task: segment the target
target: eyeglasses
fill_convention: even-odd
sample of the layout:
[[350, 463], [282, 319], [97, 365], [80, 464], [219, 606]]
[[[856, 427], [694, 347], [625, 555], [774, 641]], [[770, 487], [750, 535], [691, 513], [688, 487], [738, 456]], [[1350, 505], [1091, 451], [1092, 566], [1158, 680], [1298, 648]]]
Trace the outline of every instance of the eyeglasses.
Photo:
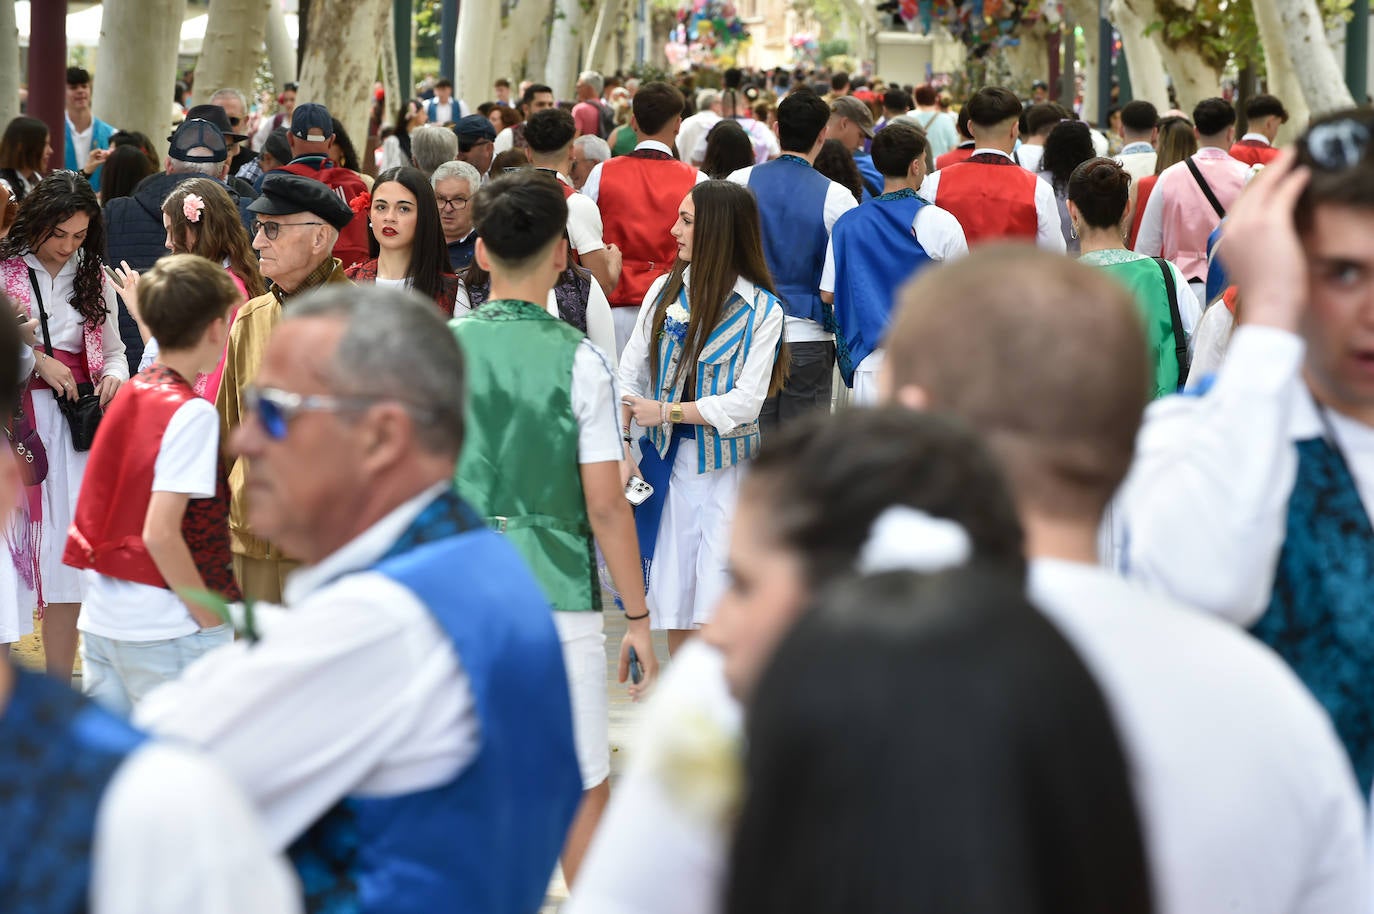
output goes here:
[[452, 198], [441, 196], [436, 194], [436, 201], [440, 210], [451, 208], [456, 210], [465, 209], [468, 205], [470, 197], [458, 196]]
[[1355, 167], [1364, 159], [1374, 136], [1369, 122], [1349, 117], [1313, 125], [1299, 143], [1299, 159], [1302, 163], [1328, 172], [1345, 170]]
[[327, 224], [321, 221], [314, 221], [295, 223], [282, 223], [271, 221], [261, 221], [255, 220], [252, 229], [252, 237], [256, 237], [260, 230], [269, 241], [275, 241], [281, 228], [288, 227], [322, 225]]
[[326, 395], [304, 395], [273, 388], [259, 388], [249, 385], [243, 392], [243, 400], [247, 413], [255, 416], [262, 430], [274, 441], [285, 440], [290, 422], [303, 412], [336, 412], [354, 409], [376, 402], [377, 398], [365, 397], [338, 397]]

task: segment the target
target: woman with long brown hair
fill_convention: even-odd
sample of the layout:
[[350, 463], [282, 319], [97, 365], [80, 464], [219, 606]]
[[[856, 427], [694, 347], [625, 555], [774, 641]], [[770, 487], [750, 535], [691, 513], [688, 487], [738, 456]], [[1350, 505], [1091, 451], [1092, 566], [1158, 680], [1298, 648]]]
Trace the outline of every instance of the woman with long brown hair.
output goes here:
[[[250, 239], [240, 220], [239, 209], [222, 184], [209, 178], [192, 178], [177, 184], [162, 204], [162, 219], [167, 236], [165, 245], [170, 252], [195, 254], [222, 265], [241, 294], [240, 304], [265, 292], [265, 286]], [[140, 370], [150, 366], [158, 353], [158, 347], [139, 318], [136, 292], [139, 275], [123, 262], [117, 272], [125, 281], [119, 290], [136, 321], [147, 345], [140, 364]], [[213, 402], [216, 398], [224, 364], [223, 356], [214, 372], [196, 377], [193, 387], [197, 393]], [[237, 304], [230, 315], [230, 328], [239, 310]]]
[[744, 464], [758, 453], [761, 440], [757, 418], [766, 397], [783, 386], [788, 356], [782, 338], [784, 317], [762, 249], [759, 213], [753, 196], [744, 186], [714, 179], [697, 185], [683, 200], [672, 232], [679, 251], [670, 273], [650, 286], [634, 330], [620, 359], [619, 378], [623, 393], [623, 420], [628, 462], [631, 418], [645, 429], [640, 470], [655, 492], [635, 513], [647, 572], [648, 602], [654, 629], [668, 630], [670, 650], [675, 650], [694, 630], [707, 622], [726, 584], [727, 536]]

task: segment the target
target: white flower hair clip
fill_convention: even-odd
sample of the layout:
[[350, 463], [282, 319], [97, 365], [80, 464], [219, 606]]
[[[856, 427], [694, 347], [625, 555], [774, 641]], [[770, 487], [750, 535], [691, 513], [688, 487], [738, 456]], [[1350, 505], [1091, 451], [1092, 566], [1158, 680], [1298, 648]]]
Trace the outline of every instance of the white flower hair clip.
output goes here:
[[199, 222], [205, 206], [204, 200], [199, 196], [195, 194], [187, 194], [183, 201], [182, 211], [187, 221], [194, 224]]
[[893, 506], [882, 512], [871, 526], [868, 538], [860, 552], [857, 564], [859, 570], [866, 573], [906, 570], [921, 573], [933, 573], [966, 563], [972, 555], [972, 544], [967, 532], [960, 524], [948, 519], [935, 517], [917, 509], [905, 506]]

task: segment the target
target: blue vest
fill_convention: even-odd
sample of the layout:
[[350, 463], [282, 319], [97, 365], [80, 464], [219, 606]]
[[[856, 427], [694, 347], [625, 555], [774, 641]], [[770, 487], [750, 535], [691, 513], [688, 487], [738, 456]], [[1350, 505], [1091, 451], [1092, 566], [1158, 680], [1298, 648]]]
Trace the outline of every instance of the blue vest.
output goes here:
[[811, 320], [830, 330], [825, 308], [818, 295], [829, 235], [824, 223], [825, 200], [832, 182], [804, 161], [793, 156], [784, 157], [752, 168], [748, 184], [759, 205], [765, 258], [786, 314], [792, 317]]
[[854, 152], [853, 157], [860, 173], [866, 197], [876, 197], [882, 194], [885, 183], [883, 175], [877, 169], [870, 154], [866, 152]]
[[95, 823], [104, 792], [121, 764], [145, 737], [117, 718], [91, 704], [67, 686], [15, 668], [14, 689], [0, 717], [0, 909], [10, 914], [76, 914], [87, 909]]
[[836, 281], [834, 309], [838, 335], [842, 336], [852, 364], [841, 366], [846, 384], [852, 387], [854, 368], [877, 348], [888, 326], [896, 291], [901, 284], [932, 261], [914, 235], [913, 221], [920, 209], [929, 204], [915, 194], [896, 194], [877, 198], [845, 213], [831, 229]]
[[[779, 299], [762, 289], [757, 289], [753, 301], [747, 301], [732, 291], [718, 324], [706, 339], [697, 362], [694, 400], [724, 394], [734, 389], [754, 344], [756, 328], [761, 320], [781, 305]], [[752, 459], [762, 442], [759, 424], [756, 418], [723, 435], [710, 424], [696, 426], [694, 432], [698, 455], [697, 472], [701, 474]], [[683, 352], [687, 324], [667, 319], [658, 340], [659, 362], [654, 387], [656, 397], [667, 402], [681, 402], [685, 378], [692, 372], [686, 367], [674, 381]], [[646, 435], [660, 455], [666, 458], [673, 439], [672, 433], [662, 425], [646, 429]], [[686, 315], [690, 315], [688, 291], [685, 286], [679, 291], [678, 302]], [[780, 337], [774, 352], [782, 346]]]
[[[111, 137], [117, 132], [115, 128], [93, 116], [92, 129], [91, 150], [107, 148]], [[77, 162], [71, 124], [67, 121], [65, 128], [64, 166], [66, 170], [80, 171], [84, 162]], [[92, 174], [89, 181], [93, 190], [99, 192], [103, 168], [101, 164]]]
[[1354, 481], [1341, 455], [1322, 437], [1297, 442], [1299, 461], [1297, 477], [1288, 505], [1287, 534], [1278, 562], [1270, 605], [1251, 631], [1285, 659], [1330, 715], [1350, 757], [1364, 796], [1369, 796], [1374, 773], [1374, 533]]
[[510, 543], [489, 529], [451, 492], [433, 501], [374, 569], [402, 585], [424, 603], [451, 641], [470, 684], [480, 725], [480, 749], [474, 761], [449, 783], [414, 793], [383, 797], [348, 796], [290, 848], [311, 912], [378, 914], [466, 914], [533, 914], [538, 911], [583, 790], [573, 740], [570, 700], [559, 640], [548, 605], [537, 583]]

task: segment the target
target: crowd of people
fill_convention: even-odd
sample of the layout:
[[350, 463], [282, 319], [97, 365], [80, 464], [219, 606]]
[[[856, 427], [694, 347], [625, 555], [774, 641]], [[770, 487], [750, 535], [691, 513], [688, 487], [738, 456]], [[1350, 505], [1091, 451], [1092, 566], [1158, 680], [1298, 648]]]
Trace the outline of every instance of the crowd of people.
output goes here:
[[[1286, 149], [1275, 144], [1289, 116], [1277, 97], [1207, 98], [1188, 113], [1130, 100], [1100, 130], [1048, 98], [985, 85], [956, 104], [934, 86], [727, 70], [718, 89], [581, 74], [572, 100], [539, 83], [496, 82], [492, 100], [470, 108], [443, 78], [387, 118], [380, 98], [361, 158], [334, 112], [286, 85], [271, 116], [231, 86], [186, 109], [159, 162], [147, 137], [110, 127], [90, 110], [90, 73], [69, 69], [64, 169], [52, 171], [49, 127], [22, 115], [0, 137], [0, 355], [0, 395], [10, 446], [0, 465], [0, 811], [0, 908], [29, 912], [538, 912], [558, 864], [570, 889], [567, 914], [836, 914], [854, 911], [1351, 914], [1374, 909], [1370, 822], [1374, 739], [1374, 114], [1363, 108], [1315, 117]], [[612, 792], [605, 613], [624, 613], [617, 679], [643, 708], [629, 762]], [[40, 621], [46, 677], [6, 660]]]

